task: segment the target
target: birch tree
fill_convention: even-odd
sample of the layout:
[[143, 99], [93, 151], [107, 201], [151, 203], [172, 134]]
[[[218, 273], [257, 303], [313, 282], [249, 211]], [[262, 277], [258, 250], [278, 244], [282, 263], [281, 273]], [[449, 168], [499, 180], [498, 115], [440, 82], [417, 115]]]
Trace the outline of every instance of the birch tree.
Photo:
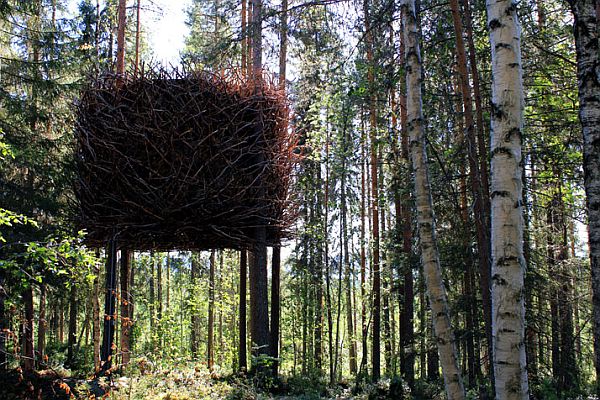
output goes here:
[[415, 5], [415, 0], [403, 0], [401, 8], [404, 30], [406, 66], [406, 73], [408, 130], [414, 176], [415, 195], [417, 210], [417, 219], [423, 268], [432, 315], [434, 331], [436, 337], [446, 392], [448, 399], [452, 400], [465, 398], [464, 386], [458, 364], [454, 333], [451, 326], [445, 286], [443, 282], [440, 263], [435, 230], [435, 223], [428, 171], [423, 120], [421, 87], [422, 69]]
[[492, 265], [492, 315], [493, 357], [496, 399], [528, 399], [528, 385], [524, 339], [525, 318], [524, 293], [525, 260], [523, 250], [522, 179], [522, 150], [521, 139], [524, 101], [520, 44], [520, 26], [517, 16], [517, 6], [515, 0], [486, 0], [492, 55], [492, 82], [491, 143], [491, 243]]

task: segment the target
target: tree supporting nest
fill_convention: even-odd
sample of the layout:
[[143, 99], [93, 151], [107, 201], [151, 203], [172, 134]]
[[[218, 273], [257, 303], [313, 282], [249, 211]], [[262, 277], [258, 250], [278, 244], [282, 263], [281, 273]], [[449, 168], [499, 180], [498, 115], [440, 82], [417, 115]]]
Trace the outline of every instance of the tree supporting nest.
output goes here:
[[96, 81], [84, 91], [77, 108], [77, 168], [76, 195], [79, 205], [78, 225], [88, 231], [88, 244], [100, 247], [115, 237], [121, 247], [138, 250], [250, 248], [254, 245], [256, 228], [266, 228], [266, 245], [276, 245], [286, 236], [293, 217], [290, 208], [289, 184], [292, 171], [294, 140], [288, 129], [289, 110], [284, 96], [273, 83], [264, 81], [258, 82], [232, 74], [224, 75], [159, 70], [144, 72], [141, 76], [120, 78], [108, 75]]

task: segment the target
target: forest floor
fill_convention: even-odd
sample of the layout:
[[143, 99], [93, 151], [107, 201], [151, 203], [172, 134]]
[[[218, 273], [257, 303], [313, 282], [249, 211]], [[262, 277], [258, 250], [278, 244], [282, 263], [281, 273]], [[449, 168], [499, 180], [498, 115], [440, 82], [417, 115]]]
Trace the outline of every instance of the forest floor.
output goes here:
[[375, 399], [398, 398], [390, 393], [390, 382], [384, 382], [378, 386], [367, 386], [355, 394], [349, 385], [340, 385], [334, 388], [328, 388], [323, 384], [303, 380], [285, 379], [267, 390], [259, 390], [252, 380], [236, 376], [220, 377], [209, 373], [204, 367], [197, 368], [190, 364], [163, 369], [147, 370], [136, 368], [128, 375], [114, 375], [111, 379], [103, 378], [96, 380], [70, 377], [66, 370], [53, 370], [37, 371], [26, 376], [19, 368], [0, 376], [0, 399], [14, 400], [44, 399], [62, 400], [83, 399], [137, 400], [169, 400], [222, 399], [233, 400], [272, 399], [283, 400], [300, 399], [304, 400], [317, 399]]
[[[356, 385], [347, 383], [329, 387], [321, 379], [313, 380], [297, 377], [286, 377], [260, 390], [252, 379], [235, 375], [219, 376], [208, 372], [205, 365], [198, 367], [193, 363], [187, 362], [172, 366], [154, 367], [151, 363], [142, 368], [138, 366], [98, 380], [70, 376], [69, 370], [61, 369], [38, 371], [26, 375], [19, 368], [0, 374], [0, 400], [97, 400], [221, 400], [314, 400], [320, 399], [341, 400], [351, 399], [362, 400], [408, 399], [417, 400], [445, 400], [441, 383], [428, 385], [418, 384], [411, 396], [407, 387], [402, 388], [396, 380], [382, 379], [377, 385], [371, 384]], [[595, 396], [581, 394], [558, 396], [546, 387], [533, 390], [531, 398], [535, 400], [557, 400], [561, 399], [598, 400]], [[467, 399], [490, 399], [489, 395], [482, 395], [470, 390]]]

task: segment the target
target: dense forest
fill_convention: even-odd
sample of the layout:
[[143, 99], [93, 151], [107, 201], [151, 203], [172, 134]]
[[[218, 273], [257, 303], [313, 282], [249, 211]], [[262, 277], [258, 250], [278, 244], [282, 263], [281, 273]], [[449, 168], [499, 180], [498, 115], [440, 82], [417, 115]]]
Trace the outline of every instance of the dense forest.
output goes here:
[[[185, 6], [188, 34], [178, 60], [159, 63], [148, 33], [169, 28], [144, 17], [162, 12], [153, 0], [0, 0], [0, 399], [108, 398], [115, 399], [284, 398], [453, 399], [597, 399], [600, 394], [600, 4], [599, 0], [240, 0], [190, 0]], [[155, 81], [177, 83], [201, 73], [209, 82], [235, 82], [238, 102], [259, 98], [259, 90], [269, 90], [285, 113], [282, 131], [291, 150], [276, 157], [291, 168], [274, 177], [286, 187], [273, 202], [286, 205], [286, 234], [274, 239], [254, 224], [246, 242], [218, 229], [186, 246], [164, 238], [140, 247], [118, 240], [123, 224], [114, 225], [115, 238], [102, 242], [81, 221], [82, 133], [91, 89], [118, 97], [153, 73]], [[119, 125], [124, 105], [95, 124], [134, 136], [136, 127]], [[174, 165], [167, 152], [149, 138], [134, 151], [155, 147], [159, 161]], [[253, 201], [241, 192], [215, 198], [224, 203]], [[133, 138], [127, 148], [108, 143], [114, 154], [132, 154]], [[188, 226], [194, 213], [179, 213], [176, 222]], [[199, 120], [208, 110], [198, 106], [189, 118]], [[108, 174], [134, 180], [127, 172], [113, 170]], [[155, 171], [166, 185], [174, 176]], [[147, 110], [150, 121], [166, 110]], [[258, 196], [273, 197], [271, 191], [261, 188]], [[173, 102], [186, 94], [173, 89]], [[184, 190], [197, 193], [201, 184]]]

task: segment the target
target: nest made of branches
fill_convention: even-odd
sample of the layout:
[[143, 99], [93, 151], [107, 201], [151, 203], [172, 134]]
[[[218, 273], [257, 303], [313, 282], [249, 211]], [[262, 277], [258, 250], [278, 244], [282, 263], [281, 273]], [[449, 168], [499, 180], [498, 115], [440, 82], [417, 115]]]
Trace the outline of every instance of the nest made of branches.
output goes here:
[[79, 208], [78, 225], [88, 231], [88, 244], [101, 247], [114, 237], [121, 247], [137, 250], [183, 249], [196, 250], [223, 248], [250, 248], [255, 242], [257, 228], [265, 227], [267, 245], [275, 245], [288, 236], [294, 213], [291, 206], [290, 190], [295, 140], [289, 129], [289, 107], [284, 95], [271, 81], [247, 79], [235, 74], [190, 73], [160, 69], [122, 77], [107, 75], [94, 81], [83, 93], [77, 107], [76, 137], [77, 175], [75, 190]]

